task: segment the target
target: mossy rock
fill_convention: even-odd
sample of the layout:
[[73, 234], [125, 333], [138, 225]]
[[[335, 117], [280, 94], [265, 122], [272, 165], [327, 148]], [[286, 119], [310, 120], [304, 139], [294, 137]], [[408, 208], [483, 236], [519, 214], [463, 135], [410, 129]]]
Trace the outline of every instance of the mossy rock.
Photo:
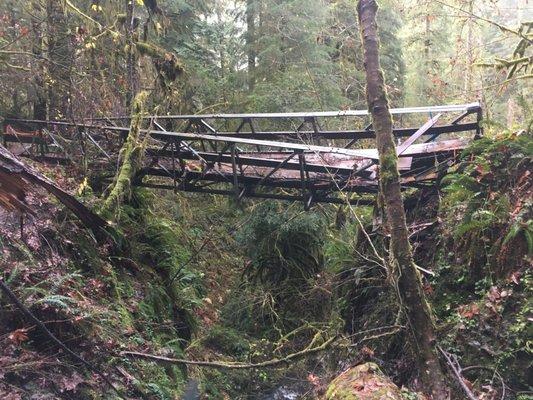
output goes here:
[[394, 400], [402, 400], [403, 398], [399, 388], [388, 378], [383, 374], [375, 363], [366, 363], [351, 368], [344, 372], [333, 380], [329, 385], [326, 392], [325, 400], [383, 400], [387, 399]]

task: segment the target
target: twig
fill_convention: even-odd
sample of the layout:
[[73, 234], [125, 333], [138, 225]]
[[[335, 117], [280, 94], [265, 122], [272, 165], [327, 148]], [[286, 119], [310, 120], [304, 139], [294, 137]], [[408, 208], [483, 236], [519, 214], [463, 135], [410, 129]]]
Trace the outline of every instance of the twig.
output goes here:
[[25, 316], [38, 326], [40, 330], [62, 349], [74, 359], [81, 363], [101, 377], [113, 390], [120, 398], [123, 398], [119, 391], [113, 384], [100, 370], [77, 354], [69, 348], [51, 332], [47, 328], [42, 321], [37, 318], [17, 297], [0, 277], [0, 289]]
[[488, 23], [495, 26], [502, 31], [510, 33], [515, 35], [532, 44], [532, 40], [520, 32], [520, 30], [516, 30], [503, 25], [497, 22], [483, 17], [475, 14], [471, 12], [452, 5], [446, 3], [440, 0], [436, 0], [434, 1], [442, 5], [463, 13], [477, 19]]
[[[369, 336], [366, 336], [361, 339], [355, 343], [352, 344], [348, 347], [356, 347], [360, 345], [360, 344], [364, 342], [381, 338], [386, 336], [393, 335], [399, 332], [403, 327], [404, 326], [398, 325], [393, 325], [389, 327], [395, 327], [389, 331], [384, 332]], [[363, 330], [363, 332], [359, 332], [351, 336], [355, 336], [364, 332]], [[367, 331], [377, 330], [382, 328], [376, 328]], [[381, 327], [384, 328], [388, 328], [386, 327]]]
[[86, 14], [74, 5], [70, 0], [66, 0], [66, 4], [74, 11], [83, 17], [87, 19], [93, 23], [101, 30], [103, 29], [102, 25], [97, 21], [92, 18], [88, 15]]
[[442, 354], [446, 360], [449, 366], [456, 378], [458, 382], [470, 400], [478, 400], [477, 398], [465, 383], [461, 375], [461, 371], [454, 363], [448, 353], [444, 351], [441, 347], [437, 345], [436, 347]]
[[500, 373], [495, 369], [489, 367], [477, 365], [473, 366], [471, 366], [463, 368], [462, 371], [465, 372], [471, 370], [478, 369], [482, 369], [493, 372], [494, 375], [497, 376], [500, 381], [502, 387], [502, 391], [501, 400], [505, 400], [506, 390], [506, 385], [504, 380]]
[[321, 345], [310, 349], [306, 349], [299, 352], [293, 353], [283, 358], [277, 359], [273, 359], [258, 363], [244, 363], [228, 362], [212, 361], [190, 360], [174, 358], [138, 352], [133, 352], [125, 351], [120, 353], [120, 355], [131, 357], [143, 358], [165, 363], [178, 364], [194, 365], [202, 367], [207, 367], [221, 369], [250, 369], [270, 367], [274, 367], [280, 364], [286, 363], [313, 354], [317, 353], [326, 349], [337, 339], [337, 336], [333, 336]]

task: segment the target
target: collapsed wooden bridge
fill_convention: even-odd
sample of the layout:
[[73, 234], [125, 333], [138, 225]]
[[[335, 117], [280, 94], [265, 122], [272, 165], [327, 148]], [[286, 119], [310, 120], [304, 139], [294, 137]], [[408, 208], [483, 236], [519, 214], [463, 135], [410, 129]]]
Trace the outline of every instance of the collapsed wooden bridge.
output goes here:
[[[154, 188], [227, 195], [231, 195], [237, 198], [252, 197], [303, 201], [307, 208], [314, 202], [368, 204], [374, 202], [374, 195], [378, 190], [378, 155], [375, 146], [375, 135], [366, 109], [327, 112], [145, 116], [142, 130], [148, 137], [144, 163], [135, 180], [136, 185]], [[482, 135], [480, 124], [482, 113], [479, 103], [470, 104], [390, 109], [394, 119], [394, 134], [398, 141], [397, 149], [402, 188], [422, 188], [434, 185], [456, 161], [458, 153], [472, 140]], [[130, 117], [90, 118], [79, 122], [5, 119], [2, 141], [18, 154], [49, 162], [74, 162], [82, 157], [87, 163], [100, 158], [111, 161], [118, 156], [118, 150], [129, 131]]]

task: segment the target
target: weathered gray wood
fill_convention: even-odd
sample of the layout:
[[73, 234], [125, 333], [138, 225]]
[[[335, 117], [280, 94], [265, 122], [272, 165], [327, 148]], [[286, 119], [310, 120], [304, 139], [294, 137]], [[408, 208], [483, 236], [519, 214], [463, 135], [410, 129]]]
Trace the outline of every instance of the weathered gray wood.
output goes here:
[[107, 222], [80, 202], [73, 196], [63, 190], [52, 181], [18, 159], [5, 148], [0, 145], [0, 170], [5, 172], [14, 176], [18, 176], [30, 183], [34, 184], [43, 188], [54, 196], [77, 216], [82, 222], [86, 226], [92, 230], [97, 238], [102, 238], [103, 230], [108, 228]]
[[[274, 118], [305, 118], [328, 117], [346, 117], [365, 116], [369, 115], [368, 110], [341, 110], [337, 111], [307, 112], [271, 113], [242, 113], [230, 114], [224, 113], [216, 114], [164, 115], [150, 116], [145, 118], [172, 119], [176, 119], [180, 120], [187, 119], [230, 119], [253, 118], [257, 119]], [[455, 112], [463, 112], [469, 110], [474, 110], [481, 107], [479, 102], [473, 102], [473, 103], [453, 105], [415, 107], [394, 108], [390, 110], [391, 114], [396, 115], [415, 113], [424, 113]], [[130, 117], [108, 117], [109, 120], [129, 118]], [[93, 121], [104, 120], [102, 118], [89, 118], [86, 120]]]
[[413, 144], [418, 138], [424, 134], [435, 124], [442, 114], [438, 114], [433, 117], [420, 128], [411, 136], [399, 145], [396, 150], [398, 155], [400, 155], [405, 152], [407, 148]]
[[237, 138], [229, 136], [217, 136], [205, 134], [191, 133], [177, 133], [151, 130], [150, 133], [152, 137], [164, 140], [175, 138], [193, 141], [207, 141], [233, 143], [238, 144], [290, 149], [293, 150], [300, 150], [309, 152], [324, 153], [331, 153], [349, 155], [356, 157], [378, 159], [377, 151], [373, 149], [356, 150], [333, 147], [310, 145], [305, 144], [274, 141], [251, 139]]

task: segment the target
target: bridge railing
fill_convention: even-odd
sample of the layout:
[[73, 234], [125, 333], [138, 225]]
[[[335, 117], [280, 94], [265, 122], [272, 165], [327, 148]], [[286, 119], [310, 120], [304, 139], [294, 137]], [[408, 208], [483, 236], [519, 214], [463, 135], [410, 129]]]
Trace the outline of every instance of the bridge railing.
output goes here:
[[[206, 193], [231, 194], [237, 197], [262, 197], [303, 200], [308, 207], [312, 202], [345, 202], [334, 193], [354, 193], [359, 196], [350, 200], [366, 202], [371, 201], [365, 194], [377, 192], [377, 150], [370, 148], [375, 136], [366, 109], [327, 112], [297, 113], [223, 114], [146, 116], [143, 129], [151, 138], [146, 165], [138, 176], [137, 183], [144, 186]], [[399, 166], [404, 187], [420, 187], [433, 182], [452, 163], [457, 153], [472, 139], [481, 135], [481, 106], [477, 103], [459, 105], [391, 109], [395, 122], [393, 132], [398, 139]], [[10, 120], [3, 122], [25, 125], [62, 133], [79, 143], [83, 154], [87, 154], [87, 146], [94, 146], [98, 155], [113, 159], [113, 143], [109, 144], [111, 132], [116, 149], [120, 144], [117, 137], [124, 139], [130, 130], [127, 126], [131, 117], [88, 118], [81, 123], [65, 121]], [[411, 122], [414, 126], [404, 127]], [[358, 149], [351, 148], [357, 143]]]

